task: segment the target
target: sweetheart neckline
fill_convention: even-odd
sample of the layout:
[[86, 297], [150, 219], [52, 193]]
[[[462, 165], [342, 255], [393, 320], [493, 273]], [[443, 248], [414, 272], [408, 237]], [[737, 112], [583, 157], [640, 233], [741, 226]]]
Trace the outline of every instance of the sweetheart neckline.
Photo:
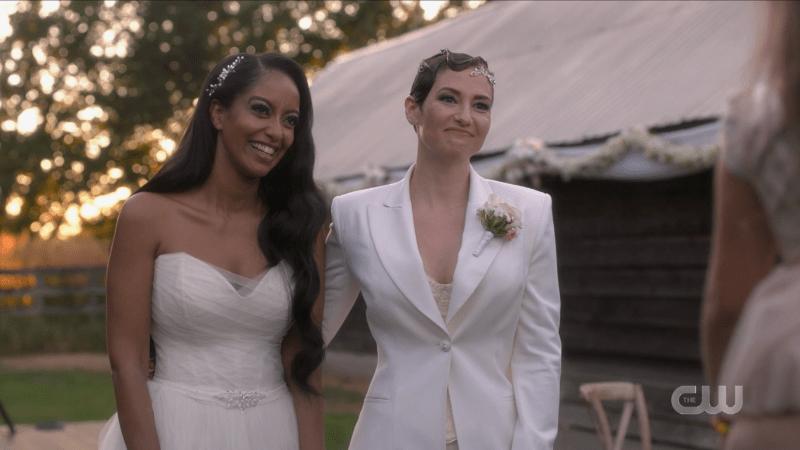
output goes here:
[[[204, 260], [194, 256], [184, 251], [179, 252], [165, 253], [158, 255], [155, 259], [155, 261], [162, 257], [179, 256], [183, 255], [193, 260], [210, 269], [215, 275], [223, 280], [228, 288], [240, 298], [245, 299], [251, 297], [258, 289], [268, 277], [271, 272], [276, 269], [286, 261], [282, 260], [276, 265], [269, 268], [255, 277], [251, 279], [225, 269], [210, 263]], [[252, 291], [244, 295], [237, 291], [219, 270], [221, 270], [251, 281], [261, 277], [252, 288]]]

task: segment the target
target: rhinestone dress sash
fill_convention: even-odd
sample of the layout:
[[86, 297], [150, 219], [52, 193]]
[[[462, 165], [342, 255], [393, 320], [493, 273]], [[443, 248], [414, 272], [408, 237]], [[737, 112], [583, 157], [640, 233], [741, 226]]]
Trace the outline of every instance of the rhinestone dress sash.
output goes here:
[[215, 405], [229, 409], [239, 409], [244, 412], [246, 409], [255, 407], [259, 404], [274, 400], [289, 391], [284, 385], [268, 391], [250, 390], [220, 390], [199, 388], [187, 386], [182, 384], [155, 378], [149, 382], [160, 384], [164, 386], [202, 403]]

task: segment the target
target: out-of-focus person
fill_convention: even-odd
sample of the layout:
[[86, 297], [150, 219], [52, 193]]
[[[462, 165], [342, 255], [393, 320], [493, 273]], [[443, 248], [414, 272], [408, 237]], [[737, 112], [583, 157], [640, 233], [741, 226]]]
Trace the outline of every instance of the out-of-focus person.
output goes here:
[[722, 449], [800, 449], [800, 2], [766, 2], [757, 6], [765, 12], [759, 44], [752, 59], [747, 87], [732, 99], [726, 120], [721, 158], [716, 170], [714, 220], [711, 257], [703, 303], [701, 331], [703, 360], [707, 377], [713, 386], [725, 386], [727, 398], [719, 400], [735, 407], [735, 386], [742, 386], [741, 408], [736, 414], [716, 416], [713, 420], [723, 434]]

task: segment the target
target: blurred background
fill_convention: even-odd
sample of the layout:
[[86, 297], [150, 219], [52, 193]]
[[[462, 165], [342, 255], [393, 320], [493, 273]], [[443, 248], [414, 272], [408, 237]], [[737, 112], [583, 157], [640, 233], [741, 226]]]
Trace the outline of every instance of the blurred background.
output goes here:
[[[224, 55], [278, 51], [301, 63], [310, 81], [315, 110], [316, 178], [328, 196], [400, 180], [415, 157], [415, 139], [401, 108], [420, 61], [443, 48], [485, 57], [497, 77], [491, 132], [472, 164], [482, 176], [535, 188], [553, 195], [562, 300], [561, 332], [564, 348], [559, 449], [600, 448], [592, 421], [577, 391], [582, 382], [631, 380], [644, 386], [655, 448], [712, 449], [718, 443], [705, 415], [683, 416], [675, 412], [669, 399], [677, 386], [703, 384], [698, 345], [699, 310], [709, 250], [712, 181], [726, 101], [740, 86], [754, 39], [757, 9], [743, 1], [536, 2], [494, 1], [386, 1], [174, 2], [144, 1], [0, 2], [0, 353], [0, 399], [19, 423], [40, 424], [102, 420], [115, 411], [105, 359], [104, 270], [116, 215], [124, 200], [156, 172], [177, 145], [206, 74]], [[326, 377], [328, 448], [345, 448], [374, 364], [375, 345], [366, 326], [364, 303], [359, 301], [332, 346]], [[628, 448], [640, 448], [637, 423], [634, 419]]]

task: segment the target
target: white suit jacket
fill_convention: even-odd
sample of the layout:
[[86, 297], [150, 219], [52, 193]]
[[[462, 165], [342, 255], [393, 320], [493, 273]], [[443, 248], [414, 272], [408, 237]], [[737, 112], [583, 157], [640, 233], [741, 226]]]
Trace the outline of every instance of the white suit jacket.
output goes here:
[[[351, 440], [350, 450], [441, 450], [445, 448], [446, 393], [449, 388], [455, 426], [460, 450], [551, 450], [556, 436], [558, 420], [561, 343], [558, 332], [560, 305], [550, 196], [527, 188], [484, 179], [471, 169], [468, 207], [446, 321], [437, 309], [416, 243], [408, 185], [413, 166], [401, 182], [335, 197], [332, 204], [332, 227], [327, 243], [323, 331], [327, 344], [336, 334], [361, 290], [367, 306], [367, 321], [378, 348], [377, 367]], [[477, 257], [472, 255], [484, 232], [476, 211], [493, 193], [517, 206], [523, 213], [523, 227], [512, 242], [500, 237], [493, 238]]]

